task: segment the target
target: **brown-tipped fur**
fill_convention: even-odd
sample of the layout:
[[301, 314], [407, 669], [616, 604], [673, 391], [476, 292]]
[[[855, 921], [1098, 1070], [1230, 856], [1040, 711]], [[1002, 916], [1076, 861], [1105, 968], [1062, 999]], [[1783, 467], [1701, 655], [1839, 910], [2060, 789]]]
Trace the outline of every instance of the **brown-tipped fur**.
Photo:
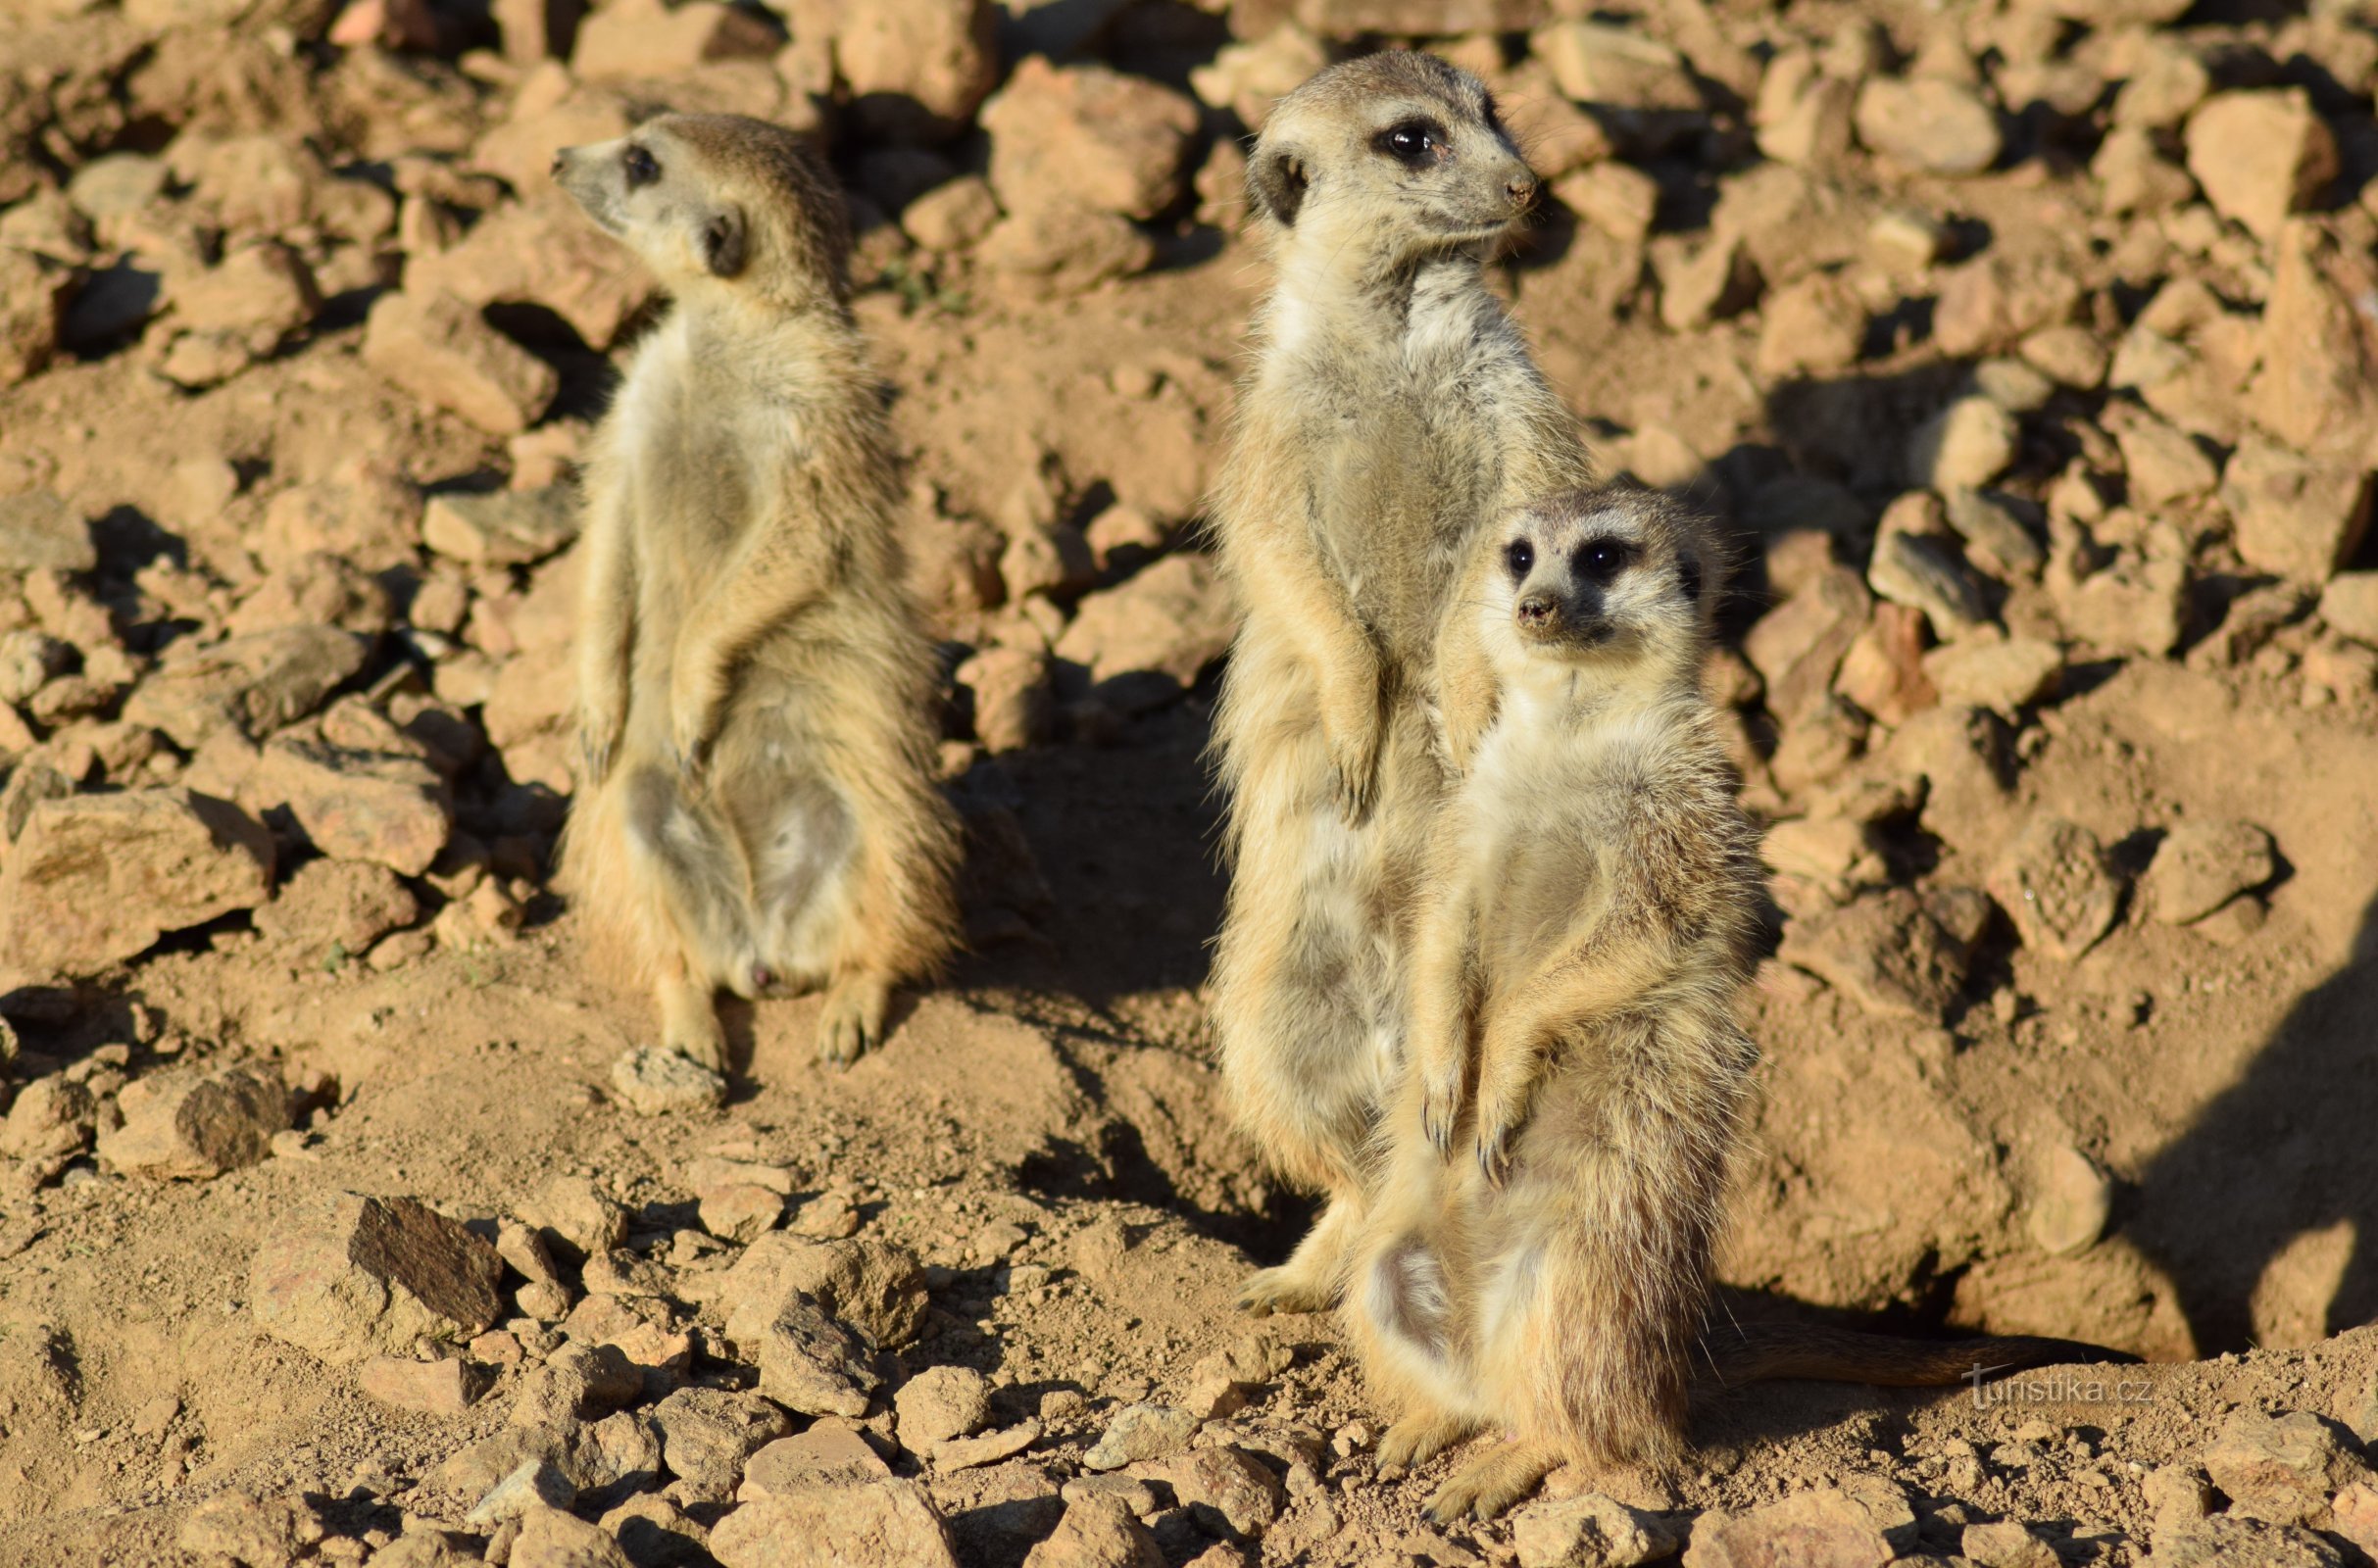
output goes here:
[[1704, 1327], [1720, 1205], [1750, 1102], [1756, 1049], [1734, 1022], [1734, 998], [1750, 971], [1759, 875], [1755, 846], [1699, 676], [1722, 564], [1702, 520], [1649, 492], [1612, 485], [1564, 494], [1512, 513], [1478, 543], [1444, 627], [1441, 668], [1474, 694], [1445, 717], [1446, 753], [1462, 777], [1431, 830], [1411, 970], [1412, 1064], [1379, 1139], [1388, 1181], [1362, 1238], [1344, 1315], [1371, 1381], [1402, 1415], [1381, 1446], [1382, 1463], [1410, 1465], [1484, 1429], [1512, 1439], [1457, 1471], [1430, 1504], [1440, 1520], [1507, 1507], [1556, 1465], [1672, 1461], [1680, 1452], [1690, 1383], [1796, 1376], [1925, 1386], [2105, 1352], [2060, 1340], [1982, 1340], [1934, 1345], [1824, 1329]]
[[846, 230], [837, 194], [817, 159], [789, 131], [733, 116], [666, 116], [614, 142], [564, 151], [556, 176], [596, 221], [638, 253], [674, 297], [642, 346], [593, 442], [586, 473], [585, 572], [578, 649], [580, 784], [565, 842], [565, 871], [607, 973], [655, 987], [666, 1045], [714, 1067], [724, 1065], [715, 992], [823, 985], [820, 1054], [846, 1061], [879, 1038], [893, 984], [933, 973], [955, 942], [956, 818], [932, 782], [934, 658], [904, 587], [893, 530], [897, 481], [877, 385], [846, 305]]
[[[1365, 1151], [1402, 1048], [1398, 981], [1417, 838], [1444, 786], [1425, 713], [1434, 633], [1457, 563], [1479, 520], [1521, 497], [1583, 481], [1589, 467], [1571, 416], [1540, 376], [1519, 334], [1483, 283], [1483, 263], [1531, 200], [1536, 186], [1476, 79], [1425, 55], [1380, 54], [1326, 70], [1274, 107], [1250, 163], [1250, 196], [1270, 236], [1279, 277], [1255, 326], [1259, 345], [1211, 512], [1220, 560], [1246, 612], [1214, 721], [1233, 882], [1213, 968], [1212, 1014], [1235, 1115], [1283, 1177], [1329, 1196], [1328, 1212], [1286, 1266], [1258, 1274], [1241, 1299], [1252, 1310], [1321, 1310], [1337, 1298], [1369, 1177]], [[1381, 136], [1423, 121], [1434, 130], [1412, 163], [1383, 149]]]

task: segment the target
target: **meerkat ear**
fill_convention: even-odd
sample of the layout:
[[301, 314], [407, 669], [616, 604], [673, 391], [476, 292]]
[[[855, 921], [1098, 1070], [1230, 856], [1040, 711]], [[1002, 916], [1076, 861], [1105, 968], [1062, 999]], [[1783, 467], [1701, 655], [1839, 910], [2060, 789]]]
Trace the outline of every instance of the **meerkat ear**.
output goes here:
[[700, 243], [705, 264], [714, 276], [731, 277], [740, 273], [746, 262], [747, 234], [745, 219], [739, 208], [729, 205], [714, 210], [704, 221], [700, 232]]
[[1286, 227], [1293, 225], [1310, 182], [1297, 156], [1287, 150], [1263, 155], [1248, 170], [1248, 184], [1251, 204]]

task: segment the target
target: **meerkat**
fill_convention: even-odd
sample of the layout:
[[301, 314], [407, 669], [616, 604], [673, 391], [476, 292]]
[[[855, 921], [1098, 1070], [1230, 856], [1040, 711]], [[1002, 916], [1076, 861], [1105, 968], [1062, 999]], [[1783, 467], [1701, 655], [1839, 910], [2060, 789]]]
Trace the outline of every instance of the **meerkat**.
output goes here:
[[894, 985], [931, 973], [954, 945], [955, 813], [933, 784], [935, 659], [904, 585], [892, 522], [899, 492], [879, 390], [848, 305], [847, 225], [830, 173], [795, 134], [744, 117], [666, 115], [616, 140], [561, 150], [553, 167], [559, 186], [656, 273], [671, 304], [635, 352], [617, 399], [595, 433], [584, 477], [584, 576], [576, 656], [579, 784], [564, 845], [565, 873], [598, 932], [597, 953], [654, 986], [665, 1046], [717, 1070], [725, 1064], [716, 996], [823, 987], [819, 1055], [844, 1064], [880, 1040]]
[[1409, 1069], [1381, 1135], [1387, 1169], [1344, 1309], [1370, 1378], [1404, 1412], [1379, 1448], [1383, 1468], [1410, 1466], [1481, 1430], [1503, 1428], [1513, 1440], [1456, 1473], [1431, 1502], [1440, 1520], [1508, 1506], [1559, 1463], [1664, 1462], [1678, 1453], [1697, 1341], [1717, 1382], [1792, 1376], [1884, 1383], [1953, 1382], [1972, 1369], [2102, 1356], [2072, 1342], [2004, 1339], [1937, 1346], [1824, 1330], [1702, 1331], [1722, 1199], [1750, 1106], [1757, 1054], [1733, 1008], [1755, 960], [1760, 880], [1757, 832], [1740, 809], [1724, 745], [1700, 681], [1721, 559], [1703, 520], [1651, 491], [1605, 485], [1522, 507], [1482, 540], [1447, 613], [1440, 655], [1449, 687], [1494, 685], [1490, 719], [1446, 723], [1448, 760], [1460, 778], [1431, 828], [1424, 892], [1414, 919]]
[[1257, 346], [1210, 514], [1218, 557], [1245, 612], [1214, 719], [1216, 769], [1229, 801], [1224, 841], [1233, 875], [1209, 993], [1220, 1062], [1238, 1119], [1283, 1178], [1326, 1197], [1324, 1215], [1284, 1265], [1255, 1274], [1240, 1298], [1248, 1311], [1323, 1310], [1338, 1298], [1368, 1180], [1364, 1149], [1400, 1057], [1400, 910], [1409, 904], [1415, 825], [1431, 811], [1443, 781], [1424, 715], [1433, 634], [1455, 565], [1478, 521], [1519, 498], [1586, 481], [1591, 471], [1573, 417], [1541, 376], [1518, 330], [1485, 283], [1486, 261], [1532, 206], [1538, 184], [1477, 79], [1426, 54], [1385, 52], [1327, 69], [1274, 105], [1249, 161], [1248, 196], [1276, 263], [1276, 282], [1252, 327]]

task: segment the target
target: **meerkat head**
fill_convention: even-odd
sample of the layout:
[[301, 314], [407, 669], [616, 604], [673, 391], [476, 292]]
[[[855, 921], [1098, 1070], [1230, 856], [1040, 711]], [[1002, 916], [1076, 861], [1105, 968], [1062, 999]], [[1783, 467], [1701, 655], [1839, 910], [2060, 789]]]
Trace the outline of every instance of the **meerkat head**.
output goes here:
[[821, 302], [839, 306], [847, 299], [849, 236], [842, 200], [821, 159], [794, 132], [741, 116], [669, 114], [656, 118], [619, 139], [559, 150], [553, 165], [554, 178], [597, 225], [634, 250], [673, 294], [725, 281], [753, 286], [788, 305]]
[[1482, 613], [1488, 618], [1488, 643], [1502, 661], [1596, 669], [1614, 675], [1632, 669], [1696, 680], [1711, 623], [1722, 564], [1708, 520], [1663, 497], [1639, 486], [1612, 484], [1571, 491], [1516, 509], [1480, 545], [1494, 553]]
[[1503, 236], [1533, 203], [1539, 183], [1500, 120], [1492, 96], [1477, 78], [1428, 54], [1389, 50], [1325, 69], [1273, 106], [1251, 157], [1248, 173], [1251, 206], [1296, 245], [1321, 255], [1373, 257], [1384, 248], [1392, 260], [1459, 249], [1479, 252]]

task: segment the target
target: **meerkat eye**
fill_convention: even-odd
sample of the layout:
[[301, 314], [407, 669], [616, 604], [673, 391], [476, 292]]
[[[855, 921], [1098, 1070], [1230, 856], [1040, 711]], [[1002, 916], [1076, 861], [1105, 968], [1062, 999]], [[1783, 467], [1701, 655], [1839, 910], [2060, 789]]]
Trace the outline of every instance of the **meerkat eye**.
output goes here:
[[1416, 168], [1434, 160], [1445, 144], [1446, 134], [1442, 126], [1427, 119], [1415, 119], [1400, 122], [1379, 133], [1374, 139], [1374, 147], [1410, 167]]
[[1574, 567], [1579, 575], [1594, 581], [1607, 584], [1622, 571], [1632, 559], [1632, 548], [1625, 541], [1611, 538], [1589, 540], [1577, 550]]
[[1509, 568], [1514, 579], [1523, 578], [1532, 567], [1536, 556], [1531, 543], [1523, 539], [1514, 541], [1508, 546], [1506, 556]]
[[661, 172], [657, 161], [647, 149], [639, 145], [630, 144], [622, 157], [627, 185], [632, 189], [652, 183], [658, 179]]

